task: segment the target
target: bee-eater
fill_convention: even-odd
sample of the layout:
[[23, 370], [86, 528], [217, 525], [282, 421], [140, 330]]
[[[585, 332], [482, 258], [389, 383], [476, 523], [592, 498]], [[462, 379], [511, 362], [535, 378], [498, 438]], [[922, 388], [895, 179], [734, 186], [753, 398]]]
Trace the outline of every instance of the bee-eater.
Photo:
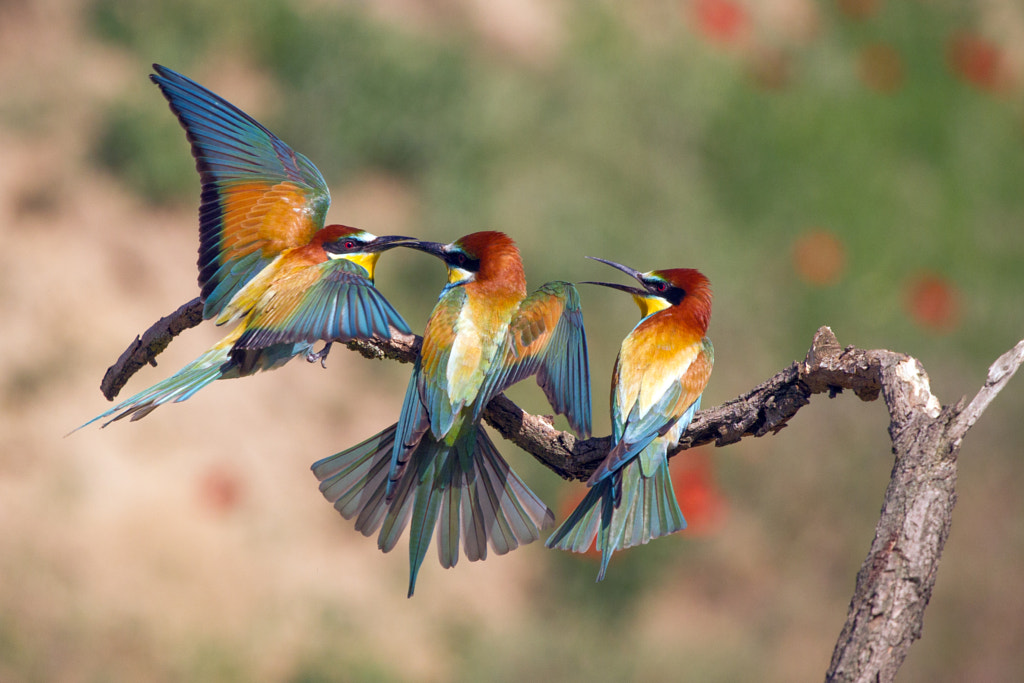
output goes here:
[[355, 528], [368, 537], [379, 528], [378, 545], [385, 553], [394, 548], [405, 527], [411, 523], [409, 597], [413, 595], [417, 575], [436, 526], [439, 561], [446, 569], [457, 564], [460, 542], [469, 561], [486, 559], [487, 546], [500, 555], [539, 538], [540, 529], [553, 525], [554, 515], [510, 468], [479, 423], [488, 401], [513, 384], [534, 374], [555, 411], [566, 415], [571, 427], [582, 436], [589, 435], [591, 424], [588, 357], [578, 293], [570, 282], [549, 282], [528, 297], [521, 259], [515, 243], [502, 232], [477, 232], [446, 245], [426, 241], [409, 245], [440, 257], [447, 266], [448, 280], [428, 321], [398, 423], [354, 447], [313, 464], [323, 494], [347, 520], [356, 517]]
[[628, 274], [640, 282], [641, 288], [601, 282], [590, 282], [630, 293], [641, 310], [641, 320], [623, 341], [614, 367], [611, 390], [612, 448], [587, 482], [590, 489], [582, 502], [545, 543], [549, 547], [585, 553], [596, 537], [602, 560], [597, 580], [603, 579], [614, 550], [638, 545], [685, 528], [686, 523], [673, 490], [666, 451], [677, 444], [698, 408], [713, 366], [714, 354], [711, 342], [705, 337], [711, 314], [711, 292], [709, 280], [695, 269], [670, 269], [642, 273], [615, 262], [595, 258]]
[[186, 132], [201, 180], [199, 278], [205, 318], [215, 318], [218, 325], [239, 321], [230, 334], [172, 376], [143, 391], [85, 424], [114, 415], [110, 422], [128, 416], [139, 420], [162, 403], [185, 400], [214, 380], [244, 376], [278, 367], [299, 354], [323, 359], [327, 349], [312, 354], [313, 343], [391, 336], [390, 327], [408, 335], [410, 327], [373, 285], [374, 268], [381, 253], [412, 238], [381, 236], [342, 225], [324, 225], [331, 197], [323, 177], [310, 160], [295, 151], [243, 111], [197, 83], [165, 67], [154, 65], [153, 82], [158, 85]]

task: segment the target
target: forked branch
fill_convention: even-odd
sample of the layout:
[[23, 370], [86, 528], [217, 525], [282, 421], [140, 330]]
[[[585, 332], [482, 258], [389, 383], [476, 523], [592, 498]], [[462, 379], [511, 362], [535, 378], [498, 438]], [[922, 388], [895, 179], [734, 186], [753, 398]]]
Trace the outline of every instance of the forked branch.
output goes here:
[[[983, 388], [965, 409], [965, 401], [944, 408], [930, 390], [928, 377], [917, 359], [888, 350], [842, 349], [829, 327], [820, 327], [806, 356], [743, 395], [721, 405], [698, 412], [673, 455], [688, 448], [713, 442], [720, 447], [747, 437], [778, 433], [813, 395], [827, 393], [831, 398], [847, 389], [865, 401], [883, 397], [890, 416], [890, 434], [895, 461], [872, 546], [856, 578], [855, 592], [826, 677], [830, 681], [892, 681], [912, 644], [921, 634], [924, 612], [930, 599], [956, 499], [957, 458], [963, 437], [1024, 361], [1024, 340], [996, 361]], [[564, 479], [586, 480], [610, 449], [609, 436], [581, 440], [552, 426], [552, 418], [527, 414], [502, 394], [490, 402], [484, 418], [506, 438], [522, 448]], [[159, 321], [134, 341], [108, 371], [100, 388], [111, 400], [136, 371], [157, 356], [178, 333], [201, 322], [201, 303], [196, 299]], [[347, 345], [367, 357], [412, 362], [418, 355], [421, 338], [408, 334], [384, 341], [352, 342]]]

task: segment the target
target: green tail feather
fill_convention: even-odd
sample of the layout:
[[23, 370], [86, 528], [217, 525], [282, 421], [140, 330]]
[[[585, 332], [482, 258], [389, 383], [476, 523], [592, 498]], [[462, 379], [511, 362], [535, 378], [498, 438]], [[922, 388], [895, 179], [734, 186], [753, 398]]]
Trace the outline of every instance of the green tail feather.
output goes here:
[[380, 527], [378, 545], [385, 553], [393, 549], [406, 526], [410, 525], [410, 572], [409, 595], [413, 594], [418, 573], [436, 528], [439, 563], [447, 569], [456, 565], [461, 550], [470, 561], [486, 559], [488, 545], [499, 555], [539, 538], [541, 529], [553, 524], [553, 514], [526, 486], [504, 461], [486, 432], [477, 426], [452, 446], [439, 443], [427, 432], [410, 456], [408, 465], [395, 485], [390, 503], [386, 499], [387, 477], [396, 428], [392, 426], [356, 446], [313, 464], [313, 472], [321, 482], [320, 490], [347, 519], [356, 518], [356, 527], [367, 536]]
[[648, 543], [651, 539], [677, 532], [685, 528], [686, 524], [674, 492], [667, 460], [662, 460], [651, 477], [643, 477], [639, 458], [621, 469], [623, 497], [613, 517], [611, 536], [615, 549], [626, 548]]
[[410, 494], [415, 491], [417, 479], [416, 475], [403, 478], [392, 493], [393, 498], [389, 501], [385, 496], [386, 515], [378, 539], [378, 546], [385, 554], [395, 548], [405, 528], [408, 524], [412, 513], [412, 506], [415, 496]]
[[[586, 552], [596, 540], [596, 547], [603, 555], [597, 581], [603, 579], [612, 555], [617, 550], [647, 543], [652, 539], [684, 529], [686, 524], [675, 495], [666, 459], [659, 465], [651, 477], [642, 476], [639, 459], [634, 459], [613, 476], [600, 481], [589, 490], [585, 498], [546, 542], [547, 547], [576, 552]], [[616, 497], [616, 486], [621, 481], [621, 493]]]
[[204, 387], [217, 380], [237, 378], [279, 367], [298, 354], [304, 354], [313, 347], [310, 343], [278, 344], [259, 349], [237, 351], [232, 345], [233, 333], [169, 377], [142, 391], [75, 429], [72, 433], [104, 418], [115, 415], [101, 425], [105, 427], [115, 421], [128, 417], [133, 421], [143, 418], [162, 404], [187, 400]]
[[[440, 458], [423, 459], [425, 465], [419, 478], [421, 483], [416, 487], [410, 527], [410, 549], [409, 553], [410, 569], [409, 587], [407, 597], [413, 597], [417, 576], [430, 543], [430, 538], [434, 530], [443, 498], [442, 478], [444, 474], [436, 471], [440, 465], [440, 469], [450, 469], [447, 462], [439, 463]], [[457, 559], [457, 548], [458, 540], [456, 536], [454, 551]], [[438, 533], [440, 543], [441, 529]]]
[[320, 491], [346, 519], [356, 518], [356, 529], [367, 536], [372, 535], [380, 526], [388, 509], [384, 501], [384, 488], [387, 482], [390, 450], [394, 440], [395, 427], [393, 426], [345, 451], [313, 463], [311, 470], [320, 482]]
[[143, 418], [164, 403], [185, 401], [202, 388], [223, 376], [225, 364], [229, 362], [229, 347], [214, 347], [204, 353], [173, 375], [138, 393], [73, 430], [77, 431], [99, 420], [113, 416], [100, 426], [105, 427], [113, 422], [129, 416], [132, 422]]
[[609, 533], [613, 519], [617, 477], [611, 477], [602, 480], [590, 488], [586, 496], [570, 515], [546, 541], [546, 547], [582, 553], [587, 551], [596, 540], [596, 547], [602, 551], [602, 562], [597, 581], [602, 580], [614, 547], [609, 543]]

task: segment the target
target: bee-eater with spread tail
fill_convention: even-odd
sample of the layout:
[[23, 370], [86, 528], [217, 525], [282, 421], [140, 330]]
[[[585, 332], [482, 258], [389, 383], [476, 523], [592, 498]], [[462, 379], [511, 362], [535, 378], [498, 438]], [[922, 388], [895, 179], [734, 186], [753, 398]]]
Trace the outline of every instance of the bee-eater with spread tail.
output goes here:
[[511, 470], [479, 422], [490, 399], [520, 380], [534, 375], [552, 405], [582, 437], [590, 434], [591, 420], [588, 359], [578, 293], [570, 282], [549, 282], [528, 297], [520, 255], [514, 241], [500, 232], [477, 232], [446, 245], [425, 242], [409, 245], [440, 257], [447, 266], [448, 280], [426, 325], [420, 356], [416, 362], [398, 423], [354, 447], [312, 465], [323, 494], [346, 519], [356, 518], [355, 527], [367, 537], [379, 529], [378, 546], [386, 553], [395, 547], [405, 527], [410, 525], [410, 598], [414, 591], [417, 575], [436, 527], [439, 561], [446, 569], [457, 564], [460, 543], [469, 561], [486, 559], [487, 546], [500, 555], [539, 538], [540, 530], [554, 523], [553, 514]]
[[318, 168], [244, 112], [199, 84], [165, 67], [154, 65], [153, 81], [160, 88], [186, 132], [201, 179], [199, 281], [206, 319], [215, 318], [218, 325], [239, 321], [231, 333], [177, 373], [121, 403], [85, 424], [114, 415], [107, 423], [128, 416], [138, 420], [165, 402], [185, 400], [215, 379], [239, 377], [278, 367], [299, 354], [323, 360], [328, 348], [312, 353], [313, 343], [391, 336], [391, 328], [409, 334], [409, 326], [372, 283], [379, 254], [412, 238], [381, 236], [342, 225], [324, 225], [331, 195]]
[[595, 259], [626, 272], [641, 284], [641, 288], [601, 282], [591, 282], [630, 293], [641, 310], [641, 319], [622, 343], [612, 376], [612, 448], [587, 482], [590, 489], [582, 502], [545, 543], [549, 547], [585, 553], [596, 537], [602, 560], [597, 580], [603, 579], [614, 550], [647, 543], [653, 538], [679, 531], [687, 526], [671, 483], [667, 455], [668, 449], [676, 445], [697, 411], [715, 359], [712, 344], [705, 336], [711, 316], [711, 292], [709, 280], [695, 269], [670, 269], [643, 273], [605, 259]]

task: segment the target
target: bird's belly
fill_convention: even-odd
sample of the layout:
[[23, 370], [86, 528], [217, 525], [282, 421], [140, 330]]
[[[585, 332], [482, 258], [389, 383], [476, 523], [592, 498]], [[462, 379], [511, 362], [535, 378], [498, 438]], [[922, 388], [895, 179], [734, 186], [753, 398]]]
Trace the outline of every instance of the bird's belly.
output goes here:
[[496, 350], [500, 345], [504, 336], [505, 328], [499, 332], [489, 332], [493, 325], [481, 325], [477, 322], [482, 317], [474, 311], [472, 306], [467, 305], [461, 311], [456, 324], [456, 332], [446, 370], [446, 377], [449, 394], [453, 406], [468, 405], [474, 401], [487, 375]]

